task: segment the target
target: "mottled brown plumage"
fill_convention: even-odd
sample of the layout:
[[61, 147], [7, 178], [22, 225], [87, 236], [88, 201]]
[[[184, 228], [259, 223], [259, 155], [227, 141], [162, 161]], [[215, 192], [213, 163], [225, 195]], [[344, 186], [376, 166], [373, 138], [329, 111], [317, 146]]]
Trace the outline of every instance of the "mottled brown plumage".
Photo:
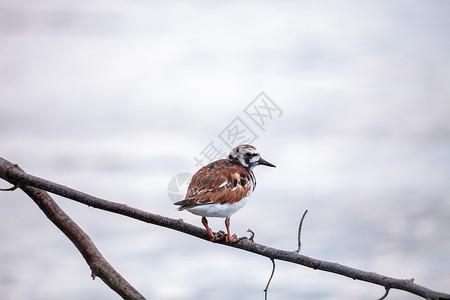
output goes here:
[[240, 165], [228, 159], [222, 159], [201, 168], [193, 177], [190, 184], [184, 201], [181, 201], [179, 210], [194, 207], [198, 205], [213, 204], [232, 204], [247, 196], [249, 192], [254, 190], [256, 184], [253, 173], [248, 171]]
[[[213, 241], [225, 238], [229, 242], [235, 242], [239, 240], [235, 235], [231, 236], [229, 227], [231, 214], [232, 215], [244, 206], [256, 186], [256, 180], [253, 172], [253, 168], [258, 165], [275, 166], [261, 158], [256, 148], [250, 145], [240, 145], [233, 149], [230, 153], [227, 159], [222, 159], [211, 163], [201, 168], [193, 177], [189, 186], [185, 199], [173, 204], [179, 205], [178, 210], [187, 210], [192, 213], [202, 216], [202, 222]], [[222, 217], [226, 218], [225, 223], [227, 230], [227, 235], [222, 232], [213, 234], [207, 223], [206, 217]]]

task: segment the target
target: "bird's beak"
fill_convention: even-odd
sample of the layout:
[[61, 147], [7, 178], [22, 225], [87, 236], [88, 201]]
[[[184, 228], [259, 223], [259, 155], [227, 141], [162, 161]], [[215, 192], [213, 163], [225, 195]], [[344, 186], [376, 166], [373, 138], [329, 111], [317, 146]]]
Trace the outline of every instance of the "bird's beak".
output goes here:
[[258, 161], [258, 164], [261, 165], [265, 165], [271, 167], [276, 167], [276, 166], [270, 163], [262, 158], [261, 157]]

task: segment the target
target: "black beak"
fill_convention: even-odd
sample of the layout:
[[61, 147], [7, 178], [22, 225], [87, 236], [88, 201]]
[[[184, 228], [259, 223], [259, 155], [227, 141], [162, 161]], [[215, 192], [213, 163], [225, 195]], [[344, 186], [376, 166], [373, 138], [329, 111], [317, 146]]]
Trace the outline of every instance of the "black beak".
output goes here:
[[261, 165], [265, 165], [271, 167], [276, 167], [276, 166], [270, 163], [262, 158], [261, 157], [258, 161], [258, 164]]

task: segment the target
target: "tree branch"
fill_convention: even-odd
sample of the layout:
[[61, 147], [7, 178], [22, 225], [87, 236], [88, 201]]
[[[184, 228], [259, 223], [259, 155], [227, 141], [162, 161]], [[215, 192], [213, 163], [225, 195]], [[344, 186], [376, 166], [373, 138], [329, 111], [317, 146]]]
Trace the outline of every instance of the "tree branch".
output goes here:
[[[93, 280], [97, 276], [103, 280], [107, 285], [125, 299], [146, 299], [119, 274], [108, 262], [103, 256], [89, 237], [55, 202], [46, 192], [40, 189], [25, 185], [20, 184], [19, 186], [39, 207], [50, 220], [68, 237], [80, 252], [91, 269]], [[14, 167], [18, 170], [21, 168]]]
[[305, 210], [305, 212], [303, 214], [299, 224], [298, 235], [298, 247], [296, 251], [298, 253], [300, 252], [301, 248], [301, 234], [303, 222], [307, 213], [308, 213], [308, 210]]
[[[1, 158], [0, 159], [0, 177], [14, 185], [19, 185], [22, 189], [27, 185], [66, 197], [89, 206], [123, 215], [139, 220], [175, 230], [209, 241], [209, 236], [205, 230], [177, 219], [174, 219], [154, 214], [125, 205], [101, 199], [49, 181], [27, 174], [15, 165]], [[403, 290], [427, 299], [441, 300], [450, 299], [450, 295], [432, 290], [414, 283], [412, 279], [399, 279], [357, 269], [336, 263], [316, 259], [306, 256], [300, 254], [295, 251], [287, 251], [273, 248], [244, 239], [236, 243], [230, 244], [223, 241], [217, 243], [251, 252], [272, 259], [276, 259], [294, 263], [318, 270], [334, 273], [354, 279], [368, 282], [382, 286], [386, 289], [396, 289]]]
[[275, 270], [275, 265], [276, 267], [275, 260], [271, 258], [272, 266], [272, 271], [266, 286], [264, 290], [263, 289], [265, 296], [265, 300], [267, 300], [268, 294], [268, 289], [274, 274]]

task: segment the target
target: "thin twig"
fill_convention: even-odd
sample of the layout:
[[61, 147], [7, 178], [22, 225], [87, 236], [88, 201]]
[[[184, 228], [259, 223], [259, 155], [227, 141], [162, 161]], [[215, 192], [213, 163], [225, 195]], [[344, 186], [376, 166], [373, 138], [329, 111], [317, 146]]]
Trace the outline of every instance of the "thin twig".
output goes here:
[[303, 222], [306, 215], [308, 211], [309, 210], [305, 210], [305, 212], [303, 214], [299, 224], [298, 233], [298, 247], [296, 251], [298, 253], [299, 253], [301, 249], [301, 234]]
[[264, 290], [265, 296], [265, 300], [269, 299], [268, 298], [268, 290], [269, 286], [274, 274], [275, 270], [275, 261], [272, 257], [271, 259], [272, 263], [272, 271], [270, 277]]
[[386, 298], [388, 296], [390, 289], [391, 288], [387, 288], [386, 286], [384, 295], [380, 298], [377, 300], [382, 300]]
[[[210, 240], [206, 230], [196, 226], [183, 222], [182, 220], [170, 218], [151, 213], [122, 204], [104, 200], [46, 180], [24, 173], [23, 171], [4, 159], [0, 158], [0, 177], [13, 184], [28, 185], [51, 192], [87, 205], [91, 207], [97, 208], [126, 216], [149, 223], [179, 231], [196, 237], [208, 241]], [[371, 283], [382, 286], [406, 291], [424, 298], [436, 300], [450, 299], [450, 294], [438, 292], [417, 284], [408, 279], [399, 279], [361, 270], [336, 263], [320, 260], [299, 254], [295, 251], [288, 251], [277, 249], [243, 239], [239, 242], [230, 244], [224, 241], [216, 242], [224, 245], [240, 249], [273, 259], [281, 260], [305, 266], [311, 268], [341, 275], [346, 277]]]
[[4, 189], [0, 189], [0, 191], [12, 191], [16, 190], [19, 186], [18, 184], [14, 185], [12, 187]]
[[247, 232], [248, 232], [252, 235], [247, 239], [249, 240], [253, 242], [254, 242], [255, 233], [250, 229], [248, 229]]

